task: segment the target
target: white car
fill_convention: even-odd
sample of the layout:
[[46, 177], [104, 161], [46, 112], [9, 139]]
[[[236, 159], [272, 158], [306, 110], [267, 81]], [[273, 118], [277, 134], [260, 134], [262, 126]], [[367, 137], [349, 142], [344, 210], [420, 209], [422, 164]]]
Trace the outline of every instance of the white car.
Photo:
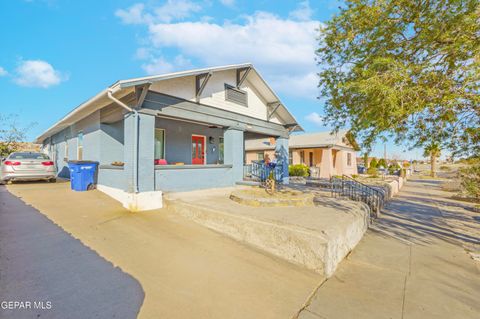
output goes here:
[[36, 152], [14, 152], [0, 162], [0, 183], [5, 183], [9, 181], [44, 180], [51, 182], [56, 182], [56, 170], [54, 162], [45, 154]]

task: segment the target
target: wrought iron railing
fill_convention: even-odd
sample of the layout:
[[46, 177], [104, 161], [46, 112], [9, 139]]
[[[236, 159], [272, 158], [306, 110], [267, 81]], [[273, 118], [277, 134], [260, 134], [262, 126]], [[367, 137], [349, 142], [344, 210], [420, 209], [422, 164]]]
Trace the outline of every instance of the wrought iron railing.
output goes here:
[[342, 178], [336, 177], [332, 177], [331, 182], [331, 187], [332, 197], [336, 197], [343, 196], [347, 197], [352, 200], [358, 201], [362, 201], [370, 207], [373, 217], [377, 217], [384, 205], [385, 201], [385, 194], [380, 190], [368, 185], [362, 183], [346, 175], [342, 175]]
[[251, 176], [258, 179], [262, 182], [269, 178], [272, 173], [274, 178], [276, 182], [282, 182], [283, 178], [283, 165], [280, 163], [270, 164], [266, 164], [262, 161], [252, 161], [251, 168]]
[[243, 175], [244, 179], [251, 178], [252, 178], [252, 164], [245, 164], [243, 170]]

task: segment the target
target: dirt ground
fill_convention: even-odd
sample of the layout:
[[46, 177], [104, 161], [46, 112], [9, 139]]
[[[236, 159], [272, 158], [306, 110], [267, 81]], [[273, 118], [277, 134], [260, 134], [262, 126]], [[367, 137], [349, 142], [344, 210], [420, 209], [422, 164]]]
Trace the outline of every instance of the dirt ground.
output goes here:
[[144, 303], [138, 318], [290, 318], [298, 311], [314, 288], [323, 280], [321, 276], [255, 250], [164, 210], [138, 213], [130, 213], [114, 200], [98, 191], [74, 192], [70, 190], [67, 183], [47, 184], [39, 183], [8, 185], [8, 190], [43, 213], [52, 221], [139, 281], [145, 293]]

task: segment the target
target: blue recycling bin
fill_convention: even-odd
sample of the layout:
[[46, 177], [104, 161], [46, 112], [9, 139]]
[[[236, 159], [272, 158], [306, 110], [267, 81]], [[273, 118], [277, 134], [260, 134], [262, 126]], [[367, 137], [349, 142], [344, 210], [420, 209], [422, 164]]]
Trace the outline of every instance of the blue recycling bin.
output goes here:
[[98, 162], [92, 161], [69, 161], [68, 164], [70, 172], [70, 177], [71, 189], [77, 191], [86, 191], [95, 188], [97, 174]]

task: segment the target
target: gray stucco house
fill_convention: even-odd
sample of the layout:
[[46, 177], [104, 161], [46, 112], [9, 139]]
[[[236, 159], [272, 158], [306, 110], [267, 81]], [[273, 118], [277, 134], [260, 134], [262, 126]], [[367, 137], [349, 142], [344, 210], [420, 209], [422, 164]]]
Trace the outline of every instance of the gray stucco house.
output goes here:
[[[118, 81], [79, 106], [69, 113], [36, 139], [56, 163], [60, 177], [69, 177], [67, 162], [71, 160], [93, 160], [99, 162], [98, 189], [116, 199], [131, 210], [148, 210], [162, 207], [162, 192], [171, 192], [232, 186], [243, 179], [244, 153], [244, 140], [265, 137], [275, 137], [279, 160], [288, 163], [288, 136], [293, 131], [301, 129], [295, 119], [252, 65], [243, 64], [201, 69]], [[288, 165], [284, 165], [284, 182], [288, 182]]]

